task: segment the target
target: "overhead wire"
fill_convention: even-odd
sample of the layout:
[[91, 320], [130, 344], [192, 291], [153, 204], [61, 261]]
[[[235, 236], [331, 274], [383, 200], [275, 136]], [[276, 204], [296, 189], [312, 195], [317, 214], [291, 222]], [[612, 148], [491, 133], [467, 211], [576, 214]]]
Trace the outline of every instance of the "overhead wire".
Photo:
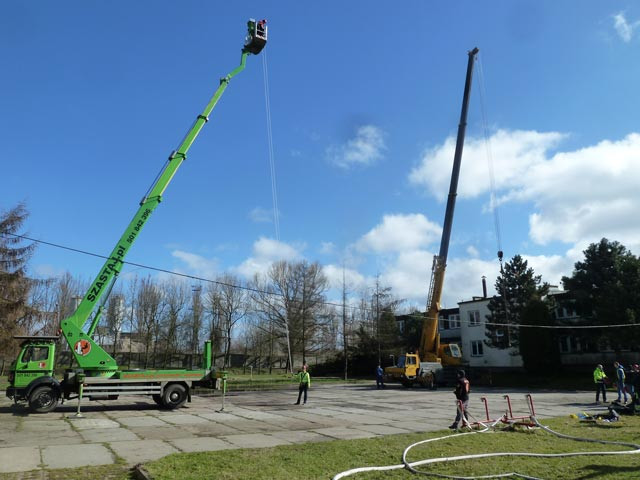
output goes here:
[[[242, 290], [267, 295], [284, 297], [281, 293], [259, 289], [247, 286], [239, 285], [189, 274], [182, 273], [148, 265], [129, 261], [121, 261], [126, 265], [179, 277]], [[504, 326], [527, 328], [558, 329], [588, 329], [611, 328], [639, 327], [640, 323], [617, 324], [611, 325], [537, 325], [491, 322], [484, 321], [483, 325]], [[109, 259], [109, 256], [99, 254], [80, 249], [33, 238], [28, 236], [15, 234], [6, 232], [2, 232], [0, 235], [6, 236], [10, 236], [61, 249], [85, 255], [103, 259]], [[374, 312], [375, 309], [362, 306], [324, 301], [326, 302], [318, 302], [322, 305], [334, 307], [347, 308], [357, 311]], [[403, 314], [403, 316], [422, 320], [425, 316], [420, 313]], [[461, 323], [470, 324], [470, 321], [464, 320], [459, 320]]]

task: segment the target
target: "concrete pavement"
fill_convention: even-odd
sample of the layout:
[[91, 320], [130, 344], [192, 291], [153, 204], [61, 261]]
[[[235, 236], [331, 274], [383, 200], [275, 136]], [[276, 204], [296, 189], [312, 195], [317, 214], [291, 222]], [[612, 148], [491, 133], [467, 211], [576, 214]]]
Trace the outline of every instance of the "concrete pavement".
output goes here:
[[[380, 390], [368, 385], [316, 385], [309, 392], [309, 402], [305, 405], [295, 406], [297, 390], [231, 393], [225, 396], [224, 412], [219, 392], [213, 397], [195, 397], [182, 409], [170, 411], [160, 410], [151, 399], [130, 396], [114, 401], [94, 402], [84, 401], [82, 405], [83, 418], [75, 418], [77, 402], [73, 401], [48, 414], [29, 414], [25, 407], [15, 406], [3, 395], [0, 402], [0, 473], [79, 467], [114, 463], [119, 460], [131, 465], [157, 459], [172, 453], [267, 447], [297, 443], [374, 437], [385, 435], [446, 429], [455, 414], [454, 397], [449, 389], [434, 391], [407, 389], [392, 385]], [[541, 419], [584, 411], [607, 410], [604, 406], [594, 407], [594, 392], [545, 392], [532, 392], [536, 415]], [[524, 395], [528, 392], [490, 389], [473, 389], [469, 406], [470, 414], [478, 420], [485, 419], [485, 410], [480, 398], [487, 397], [491, 418], [498, 418], [508, 409], [504, 394], [510, 395], [514, 416], [529, 415]]]

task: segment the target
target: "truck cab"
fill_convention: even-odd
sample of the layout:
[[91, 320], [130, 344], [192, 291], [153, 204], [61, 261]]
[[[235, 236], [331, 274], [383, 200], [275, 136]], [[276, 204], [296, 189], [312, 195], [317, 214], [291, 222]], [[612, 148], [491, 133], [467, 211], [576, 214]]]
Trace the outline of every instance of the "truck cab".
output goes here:
[[59, 382], [53, 377], [56, 343], [59, 337], [35, 336], [15, 337], [22, 341], [20, 352], [11, 365], [8, 377], [9, 386], [6, 391], [6, 396], [17, 401], [29, 399], [34, 391], [39, 388], [53, 391], [59, 397]]

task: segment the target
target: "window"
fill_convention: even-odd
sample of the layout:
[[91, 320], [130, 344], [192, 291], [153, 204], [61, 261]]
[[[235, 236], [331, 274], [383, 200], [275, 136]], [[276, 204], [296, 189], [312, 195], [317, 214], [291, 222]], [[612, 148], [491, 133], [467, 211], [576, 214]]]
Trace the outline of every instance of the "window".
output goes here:
[[48, 356], [49, 348], [47, 347], [32, 347], [27, 348], [24, 352], [22, 362], [38, 361], [42, 361], [47, 360]]
[[458, 314], [450, 314], [448, 318], [449, 328], [452, 329], [456, 328], [460, 328], [460, 315]]
[[483, 356], [483, 343], [480, 339], [476, 341], [472, 341], [471, 344], [471, 355], [474, 356]]
[[480, 324], [480, 313], [477, 309], [473, 311], [469, 311], [468, 314], [469, 322], [469, 326], [479, 326]]

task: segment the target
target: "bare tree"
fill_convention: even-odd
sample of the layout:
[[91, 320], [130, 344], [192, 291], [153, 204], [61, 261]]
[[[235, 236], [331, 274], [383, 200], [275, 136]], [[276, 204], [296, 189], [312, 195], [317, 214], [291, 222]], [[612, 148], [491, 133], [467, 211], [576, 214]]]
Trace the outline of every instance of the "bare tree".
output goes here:
[[[272, 334], [271, 339], [272, 343], [275, 339], [284, 340], [284, 347], [287, 354], [287, 369], [292, 373], [292, 362], [290, 328], [290, 321], [296, 309], [297, 299], [297, 286], [290, 282], [290, 265], [284, 260], [273, 264], [266, 275], [255, 274], [252, 284], [252, 298], [256, 312], [269, 322]], [[274, 348], [273, 343], [270, 349], [270, 356], [273, 356]]]
[[24, 327], [26, 332], [31, 335], [55, 335], [60, 326], [60, 321], [58, 317], [57, 298], [57, 282], [55, 278], [32, 280], [29, 296], [29, 302], [30, 308], [25, 317], [25, 323]]
[[149, 355], [154, 332], [161, 315], [162, 293], [152, 278], [148, 277], [140, 282], [140, 286], [137, 293], [136, 306], [136, 311], [137, 329], [144, 342], [145, 348], [145, 359], [144, 363], [145, 369], [148, 365]]
[[105, 320], [105, 326], [108, 333], [113, 339], [112, 355], [115, 356], [118, 350], [118, 344], [123, 325], [125, 318], [125, 299], [122, 292], [115, 292], [110, 295], [107, 305]]
[[200, 336], [203, 320], [202, 289], [200, 285], [192, 286], [192, 306], [191, 310], [192, 312], [190, 334], [190, 340], [191, 364], [192, 368], [194, 359], [200, 351]]
[[256, 310], [263, 318], [272, 323], [275, 335], [283, 341], [288, 355], [288, 368], [292, 372], [293, 352], [299, 352], [304, 363], [307, 355], [317, 347], [317, 336], [319, 329], [319, 318], [325, 300], [324, 293], [327, 288], [328, 283], [319, 265], [315, 263], [310, 265], [306, 262], [299, 262], [295, 264], [284, 261], [280, 261], [273, 264], [266, 275], [262, 276], [258, 275], [254, 277], [253, 286], [255, 291], [252, 296]]
[[165, 365], [169, 362], [173, 355], [177, 353], [179, 349], [180, 340], [180, 334], [182, 327], [184, 314], [189, 296], [188, 285], [181, 281], [173, 281], [163, 284], [165, 295], [165, 301], [166, 305], [165, 314], [163, 317], [163, 334], [162, 336], [165, 349], [164, 361]]
[[207, 317], [209, 320], [208, 328], [209, 336], [212, 346], [212, 352], [214, 353], [223, 351], [224, 335], [222, 325], [220, 303], [220, 294], [216, 284], [211, 283], [207, 287], [205, 295], [205, 306], [208, 310]]
[[224, 334], [224, 367], [229, 366], [230, 354], [234, 328], [246, 317], [249, 308], [247, 291], [241, 287], [241, 282], [239, 278], [229, 274], [226, 274], [218, 278], [218, 283], [214, 284], [210, 290], [210, 303], [216, 303], [216, 310], [218, 326]]
[[293, 280], [302, 285], [299, 296], [299, 307], [298, 311], [299, 321], [299, 331], [296, 327], [295, 335], [299, 342], [302, 356], [302, 364], [307, 363], [307, 355], [316, 351], [318, 346], [319, 335], [326, 323], [327, 318], [324, 314], [325, 298], [324, 294], [328, 287], [328, 281], [318, 263], [309, 264], [304, 261], [294, 265], [293, 272], [295, 276]]

